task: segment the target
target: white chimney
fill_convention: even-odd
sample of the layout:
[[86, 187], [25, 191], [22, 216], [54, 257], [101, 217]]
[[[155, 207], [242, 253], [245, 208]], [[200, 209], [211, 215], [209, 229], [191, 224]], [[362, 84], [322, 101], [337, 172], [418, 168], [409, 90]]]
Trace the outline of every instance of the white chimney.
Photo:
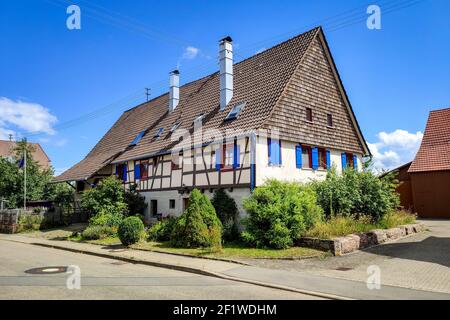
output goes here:
[[179, 88], [179, 70], [175, 70], [170, 73], [170, 77], [169, 104], [169, 112], [173, 112], [177, 106], [179, 102], [180, 97]]
[[220, 41], [220, 50], [219, 54], [220, 60], [220, 109], [222, 112], [231, 100], [233, 96], [233, 50], [232, 41], [231, 37], [226, 37]]

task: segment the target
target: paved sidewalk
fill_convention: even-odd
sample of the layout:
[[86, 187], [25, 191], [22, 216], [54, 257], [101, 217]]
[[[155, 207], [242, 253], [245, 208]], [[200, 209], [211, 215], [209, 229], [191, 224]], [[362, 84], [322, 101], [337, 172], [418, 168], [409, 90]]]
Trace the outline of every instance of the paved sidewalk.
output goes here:
[[144, 264], [200, 274], [264, 286], [314, 295], [326, 298], [347, 299], [450, 299], [450, 295], [446, 294], [408, 289], [385, 285], [379, 290], [371, 290], [367, 289], [365, 282], [340, 279], [303, 272], [270, 269], [227, 262], [179, 256], [168, 254], [120, 248], [114, 248], [103, 246], [65, 241], [59, 241], [31, 238], [21, 235], [0, 235], [0, 241], [12, 241], [44, 246], [59, 249], [117, 259]]
[[450, 220], [421, 220], [425, 224], [429, 231], [407, 237], [394, 242], [388, 243], [341, 257], [332, 257], [325, 259], [314, 259], [300, 260], [295, 262], [289, 261], [263, 260], [247, 260], [247, 262], [261, 267], [313, 275], [364, 282], [367, 278], [367, 268], [373, 264], [380, 268], [382, 285], [396, 286], [406, 288], [445, 293], [450, 294]]

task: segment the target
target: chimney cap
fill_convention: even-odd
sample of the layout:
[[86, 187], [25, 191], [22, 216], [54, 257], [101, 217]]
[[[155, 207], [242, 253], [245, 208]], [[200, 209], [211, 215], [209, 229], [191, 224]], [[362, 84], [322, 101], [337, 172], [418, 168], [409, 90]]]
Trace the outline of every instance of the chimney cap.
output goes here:
[[226, 37], [220, 40], [220, 43], [226, 42], [230, 42], [231, 43], [233, 41], [231, 37], [230, 36], [226, 36]]
[[172, 74], [178, 74], [176, 75], [180, 74], [179, 70], [177, 69], [174, 70], [169, 73]]

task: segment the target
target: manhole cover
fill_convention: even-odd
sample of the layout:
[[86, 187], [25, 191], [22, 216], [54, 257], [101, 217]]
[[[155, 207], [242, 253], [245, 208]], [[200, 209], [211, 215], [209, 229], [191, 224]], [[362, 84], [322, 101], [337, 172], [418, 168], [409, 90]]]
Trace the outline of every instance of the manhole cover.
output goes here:
[[347, 267], [339, 267], [337, 268], [336, 269], [336, 270], [341, 271], [349, 271], [354, 269]]
[[25, 273], [32, 274], [51, 274], [66, 273], [67, 269], [67, 267], [65, 266], [49, 266], [47, 267], [33, 268], [25, 271]]

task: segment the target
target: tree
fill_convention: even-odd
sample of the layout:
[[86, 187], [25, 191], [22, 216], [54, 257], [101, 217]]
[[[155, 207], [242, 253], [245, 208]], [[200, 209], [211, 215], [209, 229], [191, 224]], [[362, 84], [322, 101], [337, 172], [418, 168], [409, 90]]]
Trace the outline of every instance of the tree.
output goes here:
[[229, 196], [223, 189], [219, 189], [214, 192], [213, 197], [211, 201], [214, 207], [218, 217], [223, 225], [223, 237], [225, 241], [229, 241], [238, 240], [239, 234], [237, 223], [238, 210], [234, 199]]
[[27, 200], [47, 200], [51, 199], [54, 191], [54, 186], [50, 184], [54, 173], [52, 168], [42, 168], [33, 158], [34, 147], [24, 140], [17, 143], [15, 150], [15, 157], [11, 160], [0, 157], [0, 196], [8, 201], [6, 204], [9, 208], [23, 207], [24, 187], [24, 174], [23, 170], [19, 168], [19, 163], [26, 151], [27, 157], [26, 165], [27, 185]]
[[136, 184], [132, 184], [129, 190], [125, 192], [124, 197], [125, 203], [127, 204], [128, 210], [128, 214], [131, 215], [137, 215], [143, 220], [145, 212], [147, 205], [145, 201], [145, 197], [141, 196], [137, 191], [137, 186]]
[[207, 197], [195, 188], [191, 193], [189, 200], [189, 204], [187, 208], [177, 220], [171, 235], [171, 242], [173, 246], [178, 247], [192, 248], [201, 247], [221, 247], [221, 241], [222, 225], [216, 214], [215, 210], [208, 197]]

